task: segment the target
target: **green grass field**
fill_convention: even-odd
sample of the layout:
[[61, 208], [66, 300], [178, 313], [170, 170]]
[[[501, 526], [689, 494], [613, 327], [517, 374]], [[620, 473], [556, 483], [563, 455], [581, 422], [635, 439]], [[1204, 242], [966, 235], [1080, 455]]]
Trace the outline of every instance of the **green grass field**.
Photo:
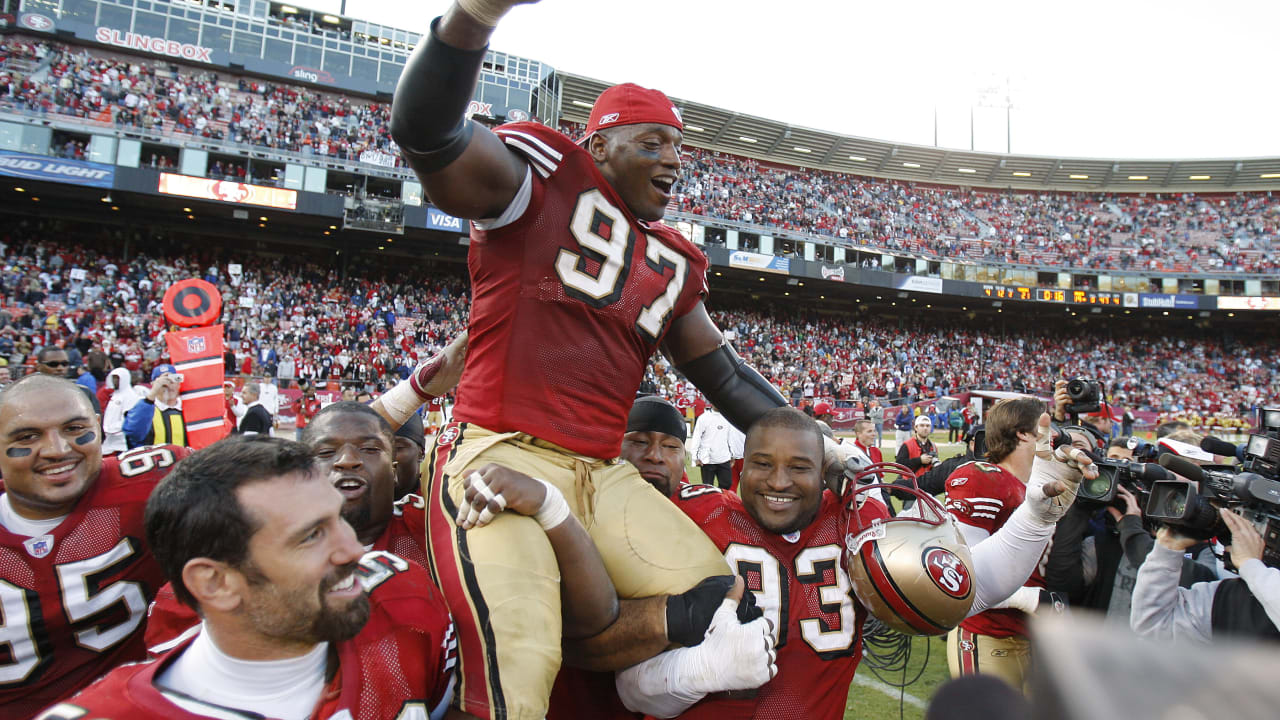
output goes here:
[[[910, 653], [902, 671], [892, 674], [874, 672], [865, 658], [860, 665], [849, 694], [844, 716], [846, 720], [888, 720], [895, 718], [922, 720], [926, 706], [938, 687], [949, 679], [945, 653], [945, 637], [925, 638], [912, 638]], [[946, 443], [947, 432], [941, 431], [930, 436], [938, 447], [941, 460], [959, 454], [962, 449], [960, 443]], [[886, 460], [891, 459], [894, 451], [893, 431], [885, 433], [886, 443], [882, 447]], [[690, 462], [686, 468], [691, 482], [700, 482], [700, 471]], [[912, 679], [905, 687], [893, 687]]]

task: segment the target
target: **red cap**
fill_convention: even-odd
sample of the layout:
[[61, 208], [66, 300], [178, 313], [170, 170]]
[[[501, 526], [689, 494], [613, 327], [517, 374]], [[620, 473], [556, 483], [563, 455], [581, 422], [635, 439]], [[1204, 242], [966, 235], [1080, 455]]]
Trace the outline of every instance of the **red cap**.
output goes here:
[[607, 89], [599, 95], [593, 106], [584, 135], [578, 142], [583, 143], [597, 131], [603, 128], [646, 123], [654, 123], [671, 126], [683, 132], [684, 127], [679, 111], [666, 95], [660, 91], [644, 88], [632, 83], [624, 83]]
[[1086, 414], [1085, 417], [1098, 418], [1108, 418], [1114, 421], [1120, 421], [1123, 419], [1106, 403], [1101, 403], [1098, 411]]
[[814, 412], [815, 416], [828, 415], [832, 415], [833, 413], [830, 404], [823, 402], [819, 402], [814, 407]]

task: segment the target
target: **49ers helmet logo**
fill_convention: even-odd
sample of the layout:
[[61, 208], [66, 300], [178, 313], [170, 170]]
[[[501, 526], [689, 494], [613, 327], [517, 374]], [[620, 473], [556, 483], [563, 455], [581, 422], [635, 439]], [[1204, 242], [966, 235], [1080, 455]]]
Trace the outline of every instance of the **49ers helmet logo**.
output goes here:
[[942, 591], [951, 596], [960, 599], [968, 597], [971, 591], [972, 584], [968, 569], [962, 561], [951, 551], [941, 547], [934, 546], [926, 548], [923, 554], [923, 563], [931, 579]]

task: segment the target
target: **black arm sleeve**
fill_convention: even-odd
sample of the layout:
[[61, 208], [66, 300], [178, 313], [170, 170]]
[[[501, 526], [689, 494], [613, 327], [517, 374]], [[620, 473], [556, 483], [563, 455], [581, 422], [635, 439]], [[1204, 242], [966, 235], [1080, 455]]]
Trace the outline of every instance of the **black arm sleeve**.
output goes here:
[[463, 116], [473, 95], [487, 47], [477, 50], [460, 50], [445, 43], [437, 37], [436, 28], [441, 18], [435, 18], [429, 32], [408, 59], [398, 82], [391, 111], [391, 134], [406, 160], [420, 176], [443, 169], [462, 154], [473, 136], [473, 123]]
[[710, 402], [736, 427], [745, 433], [759, 416], [768, 411], [788, 404], [781, 394], [756, 371], [739, 358], [726, 342], [712, 352], [677, 366], [678, 370], [705, 395]]
[[1072, 604], [1082, 603], [1086, 589], [1083, 565], [1081, 556], [1084, 539], [1089, 527], [1089, 513], [1078, 506], [1073, 506], [1059, 522], [1053, 537], [1044, 575], [1047, 588], [1052, 591], [1065, 593]]
[[1140, 567], [1156, 542], [1143, 526], [1141, 517], [1125, 514], [1117, 523], [1122, 548], [1125, 556], [1133, 567]]

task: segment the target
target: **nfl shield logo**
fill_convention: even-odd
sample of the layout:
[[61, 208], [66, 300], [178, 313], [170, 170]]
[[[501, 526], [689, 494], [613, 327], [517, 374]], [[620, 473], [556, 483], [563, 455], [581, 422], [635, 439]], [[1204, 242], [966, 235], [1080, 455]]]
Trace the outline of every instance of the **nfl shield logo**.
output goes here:
[[204, 336], [195, 336], [187, 339], [187, 351], [193, 354], [206, 352], [206, 342]]
[[53, 541], [53, 535], [43, 535], [43, 536], [28, 538], [23, 544], [29, 554], [33, 557], [38, 559], [46, 557], [52, 551]]

